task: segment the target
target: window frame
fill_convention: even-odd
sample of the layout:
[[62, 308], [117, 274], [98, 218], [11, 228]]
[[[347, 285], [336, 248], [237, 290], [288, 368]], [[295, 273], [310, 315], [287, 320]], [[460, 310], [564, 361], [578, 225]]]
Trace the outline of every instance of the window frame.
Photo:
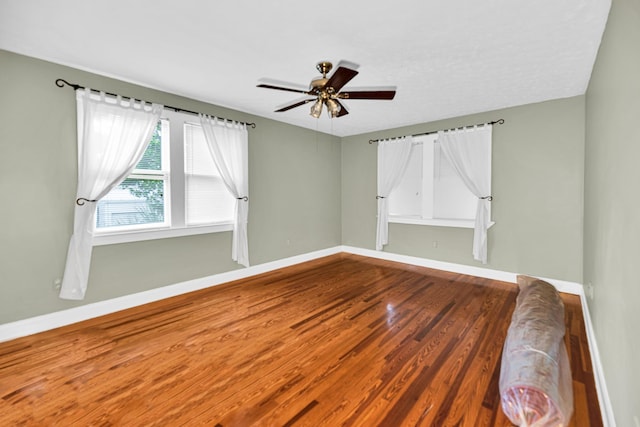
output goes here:
[[[389, 214], [388, 221], [390, 223], [445, 227], [466, 228], [475, 229], [475, 219], [444, 218], [424, 217], [425, 209], [429, 210], [429, 206], [432, 213], [435, 209], [435, 181], [434, 176], [436, 172], [436, 166], [432, 164], [431, 167], [427, 168], [425, 162], [426, 157], [434, 159], [434, 154], [428, 155], [423, 152], [422, 159], [422, 178], [420, 187], [422, 196], [420, 201], [421, 209], [421, 216], [407, 215]], [[432, 153], [436, 153], [435, 146], [438, 136], [437, 134], [429, 134], [414, 137], [412, 142], [415, 147], [419, 145], [423, 147], [427, 144], [434, 146]], [[489, 203], [489, 228], [495, 224], [491, 217], [491, 206]], [[424, 200], [424, 196], [428, 193], [424, 190], [430, 186], [429, 194], [431, 198], [431, 201]], [[426, 171], [430, 171], [430, 176], [426, 176]]]
[[188, 225], [185, 220], [185, 159], [184, 124], [199, 125], [199, 120], [192, 114], [164, 109], [160, 119], [169, 123], [168, 147], [165, 146], [164, 133], [162, 151], [164, 157], [168, 152], [167, 167], [165, 171], [165, 161], [163, 156], [163, 169], [161, 174], [156, 171], [136, 169], [128, 176], [140, 176], [146, 178], [150, 176], [166, 176], [165, 195], [165, 220], [163, 224], [157, 223], [118, 227], [111, 227], [107, 230], [98, 229], [94, 220], [93, 241], [93, 246], [97, 246], [168, 238], [229, 231], [233, 231], [233, 219], [213, 223]]

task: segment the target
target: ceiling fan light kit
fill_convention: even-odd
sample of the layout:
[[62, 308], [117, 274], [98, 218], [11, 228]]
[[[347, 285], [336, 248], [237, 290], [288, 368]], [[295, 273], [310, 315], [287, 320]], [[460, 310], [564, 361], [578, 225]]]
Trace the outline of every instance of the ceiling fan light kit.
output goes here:
[[308, 103], [313, 102], [310, 112], [311, 117], [319, 118], [325, 105], [326, 105], [329, 117], [334, 118], [341, 117], [349, 113], [345, 106], [341, 103], [340, 99], [388, 100], [392, 100], [396, 93], [395, 88], [381, 88], [377, 90], [362, 90], [341, 92], [342, 88], [358, 74], [357, 65], [341, 61], [332, 75], [327, 79], [327, 75], [333, 68], [332, 62], [324, 61], [316, 65], [317, 70], [322, 73], [322, 77], [311, 80], [308, 91], [267, 84], [258, 84], [257, 87], [301, 93], [313, 98], [296, 101], [279, 108], [275, 112], [283, 112]]
[[328, 112], [331, 118], [336, 118], [341, 110], [341, 108], [340, 104], [333, 99], [328, 99], [324, 102], [327, 106]]
[[315, 118], [319, 118], [322, 112], [322, 100], [318, 99], [312, 106], [309, 114]]

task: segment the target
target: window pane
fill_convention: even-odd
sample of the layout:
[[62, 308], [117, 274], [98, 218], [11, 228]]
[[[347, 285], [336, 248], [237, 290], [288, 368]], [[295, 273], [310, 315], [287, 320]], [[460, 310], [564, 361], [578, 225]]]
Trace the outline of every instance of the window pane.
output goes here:
[[203, 224], [224, 221], [232, 221], [235, 202], [222, 182], [221, 178], [208, 175], [187, 175], [186, 180], [187, 197], [186, 206], [186, 222], [191, 225], [198, 224]]
[[436, 147], [434, 174], [434, 205], [433, 218], [448, 219], [475, 219], [477, 204], [477, 199], [466, 186], [444, 154], [438, 143]]
[[232, 222], [234, 214], [235, 200], [226, 188], [218, 172], [208, 147], [201, 127], [193, 124], [185, 124], [185, 220], [187, 225], [192, 225], [222, 222]]
[[162, 164], [162, 147], [161, 143], [162, 139], [162, 121], [158, 121], [150, 142], [142, 158], [136, 167], [136, 169], [151, 170], [161, 170]]
[[422, 209], [422, 192], [423, 170], [422, 164], [423, 160], [423, 144], [413, 146], [407, 168], [402, 179], [398, 186], [392, 192], [389, 197], [389, 214], [394, 215], [421, 217]]
[[96, 227], [101, 228], [160, 223], [164, 223], [164, 181], [160, 179], [148, 179], [128, 178], [97, 203]]

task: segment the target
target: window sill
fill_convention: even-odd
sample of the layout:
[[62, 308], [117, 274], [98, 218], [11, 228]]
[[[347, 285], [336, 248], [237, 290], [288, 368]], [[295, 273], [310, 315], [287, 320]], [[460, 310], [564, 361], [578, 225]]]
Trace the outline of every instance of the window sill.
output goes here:
[[221, 224], [196, 226], [185, 228], [177, 228], [171, 229], [167, 228], [114, 233], [98, 233], [94, 234], [93, 242], [93, 246], [98, 246], [143, 241], [168, 238], [228, 231], [232, 231], [234, 226], [230, 223], [225, 223]]
[[[453, 219], [426, 219], [415, 217], [409, 217], [389, 216], [389, 222], [391, 223], [408, 224], [434, 226], [451, 227], [464, 228], [475, 228], [475, 220]], [[489, 228], [495, 224], [492, 220], [489, 224]]]

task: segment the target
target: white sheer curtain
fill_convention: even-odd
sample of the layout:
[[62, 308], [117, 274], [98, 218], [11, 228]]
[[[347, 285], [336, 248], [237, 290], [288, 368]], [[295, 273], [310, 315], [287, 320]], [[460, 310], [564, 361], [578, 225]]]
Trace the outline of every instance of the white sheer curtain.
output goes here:
[[474, 230], [473, 249], [473, 257], [484, 264], [487, 264], [487, 232], [489, 225], [489, 204], [491, 200], [491, 150], [492, 124], [483, 126], [451, 131], [438, 131], [438, 141], [442, 151], [466, 186], [478, 198]]
[[377, 219], [376, 250], [382, 250], [384, 245], [388, 244], [388, 198], [393, 189], [398, 186], [403, 176], [410, 157], [413, 144], [413, 138], [409, 136], [393, 140], [382, 140], [378, 142], [377, 185]]
[[142, 157], [162, 112], [163, 106], [158, 104], [149, 105], [135, 100], [124, 100], [120, 97], [111, 97], [102, 92], [98, 95], [87, 89], [76, 91], [77, 109], [78, 164], [77, 198], [74, 215], [74, 226], [69, 245], [65, 269], [59, 297], [64, 299], [79, 300], [83, 299], [86, 291], [91, 259], [93, 234], [95, 222], [96, 203], [129, 175]]
[[235, 122], [231, 123], [227, 121], [200, 114], [200, 120], [210, 152], [227, 189], [236, 199], [232, 243], [232, 259], [245, 267], [249, 267], [248, 243], [247, 229], [248, 213], [248, 135], [245, 124]]

